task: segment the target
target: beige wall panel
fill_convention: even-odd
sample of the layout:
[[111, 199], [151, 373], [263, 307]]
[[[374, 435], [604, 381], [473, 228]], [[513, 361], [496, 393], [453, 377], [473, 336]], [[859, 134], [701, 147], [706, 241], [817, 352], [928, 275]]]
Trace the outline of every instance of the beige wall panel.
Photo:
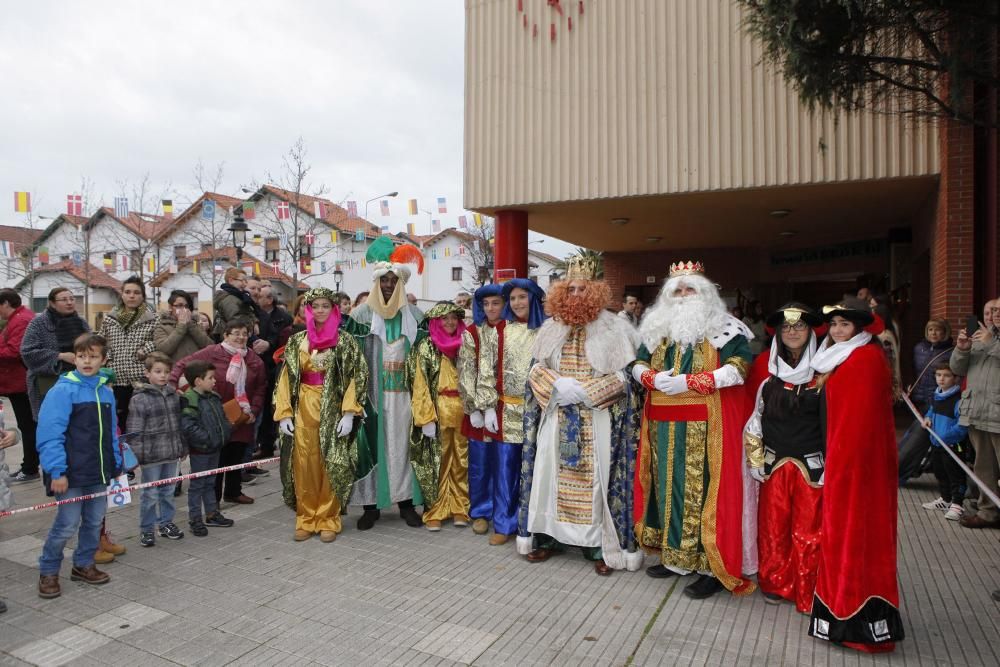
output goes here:
[[[763, 64], [760, 46], [742, 32], [742, 12], [732, 0], [585, 0], [585, 15], [579, 16], [577, 2], [563, 2], [566, 14], [561, 18], [541, 0], [523, 0], [530, 24], [525, 29], [515, 0], [466, 0], [465, 207], [486, 208], [534, 203], [914, 176], [937, 173], [937, 142], [934, 127], [882, 114], [809, 114], [782, 80]], [[549, 41], [550, 22], [559, 25], [555, 43]], [[573, 31], [567, 31], [567, 17], [573, 17]], [[537, 21], [538, 36], [531, 35]]]

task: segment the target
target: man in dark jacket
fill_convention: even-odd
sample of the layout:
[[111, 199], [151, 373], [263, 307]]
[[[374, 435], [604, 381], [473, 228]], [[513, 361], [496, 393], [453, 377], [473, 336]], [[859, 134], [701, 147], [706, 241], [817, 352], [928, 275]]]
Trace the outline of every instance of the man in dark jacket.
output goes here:
[[[269, 343], [269, 352], [277, 349], [280, 332], [292, 325], [292, 318], [288, 312], [277, 306], [272, 285], [268, 282], [262, 282], [260, 289], [258, 303], [261, 314], [261, 326], [259, 335]], [[258, 458], [268, 458], [275, 456], [275, 444], [277, 436], [277, 426], [274, 421], [271, 400], [275, 387], [277, 366], [272, 354], [266, 353], [262, 356], [268, 375], [268, 386], [266, 394], [267, 405], [262, 415], [257, 437]], [[260, 469], [252, 469], [251, 473]]]
[[23, 306], [20, 295], [12, 289], [2, 289], [0, 293], [0, 318], [8, 322], [0, 337], [0, 395], [7, 396], [10, 401], [18, 426], [22, 432], [23, 452], [23, 460], [19, 471], [11, 476], [11, 481], [20, 482], [35, 480], [39, 478], [38, 471], [39, 463], [36, 445], [36, 424], [27, 394], [26, 369], [21, 357], [20, 349], [23, 338], [28, 325], [34, 317], [33, 313]]

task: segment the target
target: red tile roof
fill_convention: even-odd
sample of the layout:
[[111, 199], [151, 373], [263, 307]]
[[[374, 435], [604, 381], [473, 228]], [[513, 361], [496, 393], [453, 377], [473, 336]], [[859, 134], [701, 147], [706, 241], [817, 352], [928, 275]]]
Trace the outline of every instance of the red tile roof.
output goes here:
[[157, 215], [130, 211], [128, 216], [123, 219], [115, 215], [114, 209], [107, 207], [101, 207], [93, 220], [102, 214], [119, 222], [131, 231], [139, 235], [142, 239], [151, 240], [174, 228], [175, 222], [173, 218]]
[[[309, 285], [301, 281], [295, 282], [293, 278], [287, 274], [274, 270], [269, 262], [263, 261], [244, 251], [240, 265], [244, 268], [252, 268], [248, 273], [254, 273], [253, 269], [254, 265], [259, 264], [259, 271], [256, 275], [262, 279], [269, 280], [276, 280], [299, 289], [309, 289]], [[236, 266], [236, 249], [232, 247], [223, 247], [201, 253], [176, 260], [179, 269], [189, 265], [196, 260], [200, 262], [213, 262], [218, 261], [232, 266]], [[159, 271], [148, 284], [152, 287], [159, 287], [172, 275], [168, 269]]]
[[381, 234], [380, 227], [358, 216], [350, 216], [347, 210], [327, 199], [289, 191], [272, 185], [264, 185], [260, 190], [295, 206], [310, 216], [314, 216], [316, 202], [322, 203], [326, 207], [327, 213], [326, 217], [319, 220], [346, 234], [353, 235], [359, 229], [364, 231], [366, 238], [375, 238]]
[[196, 211], [200, 211], [201, 207], [205, 200], [211, 200], [216, 202], [217, 206], [226, 210], [237, 207], [242, 205], [244, 200], [226, 195], [212, 192], [205, 192], [178, 216], [174, 217], [171, 224], [165, 226], [158, 234], [154, 240], [160, 241], [166, 236], [180, 228], [188, 219], [192, 217]]
[[15, 252], [19, 252], [28, 247], [44, 233], [43, 230], [34, 230], [16, 226], [0, 225], [0, 241], [10, 241]]
[[[63, 260], [57, 263], [36, 267], [34, 273], [64, 272], [68, 273], [81, 282], [92, 287], [111, 289], [117, 291], [121, 290], [122, 283], [111, 276], [107, 272], [91, 263], [89, 266], [90, 270], [88, 276], [87, 267], [82, 264], [78, 266], [71, 260]], [[26, 278], [19, 282], [18, 287], [28, 279]]]

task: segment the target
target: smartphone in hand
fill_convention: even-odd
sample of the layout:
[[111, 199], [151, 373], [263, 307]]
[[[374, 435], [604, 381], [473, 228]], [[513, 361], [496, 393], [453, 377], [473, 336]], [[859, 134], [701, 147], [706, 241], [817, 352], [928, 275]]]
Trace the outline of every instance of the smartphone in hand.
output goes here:
[[966, 335], [970, 337], [977, 331], [979, 330], [980, 326], [979, 321], [977, 316], [972, 315], [968, 317], [966, 324]]

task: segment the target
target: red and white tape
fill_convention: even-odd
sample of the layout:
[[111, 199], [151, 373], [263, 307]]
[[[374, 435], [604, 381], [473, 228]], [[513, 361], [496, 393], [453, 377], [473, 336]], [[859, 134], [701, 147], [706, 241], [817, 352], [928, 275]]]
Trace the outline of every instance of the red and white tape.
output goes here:
[[119, 487], [109, 490], [66, 499], [37, 504], [32, 506], [10, 510], [0, 512], [0, 518], [22, 513], [55, 507], [67, 504], [104, 497], [125, 492], [134, 492], [142, 489], [175, 484], [180, 481], [210, 476], [236, 470], [274, 463], [280, 461], [280, 457], [272, 457], [215, 469], [182, 475], [125, 487]]

